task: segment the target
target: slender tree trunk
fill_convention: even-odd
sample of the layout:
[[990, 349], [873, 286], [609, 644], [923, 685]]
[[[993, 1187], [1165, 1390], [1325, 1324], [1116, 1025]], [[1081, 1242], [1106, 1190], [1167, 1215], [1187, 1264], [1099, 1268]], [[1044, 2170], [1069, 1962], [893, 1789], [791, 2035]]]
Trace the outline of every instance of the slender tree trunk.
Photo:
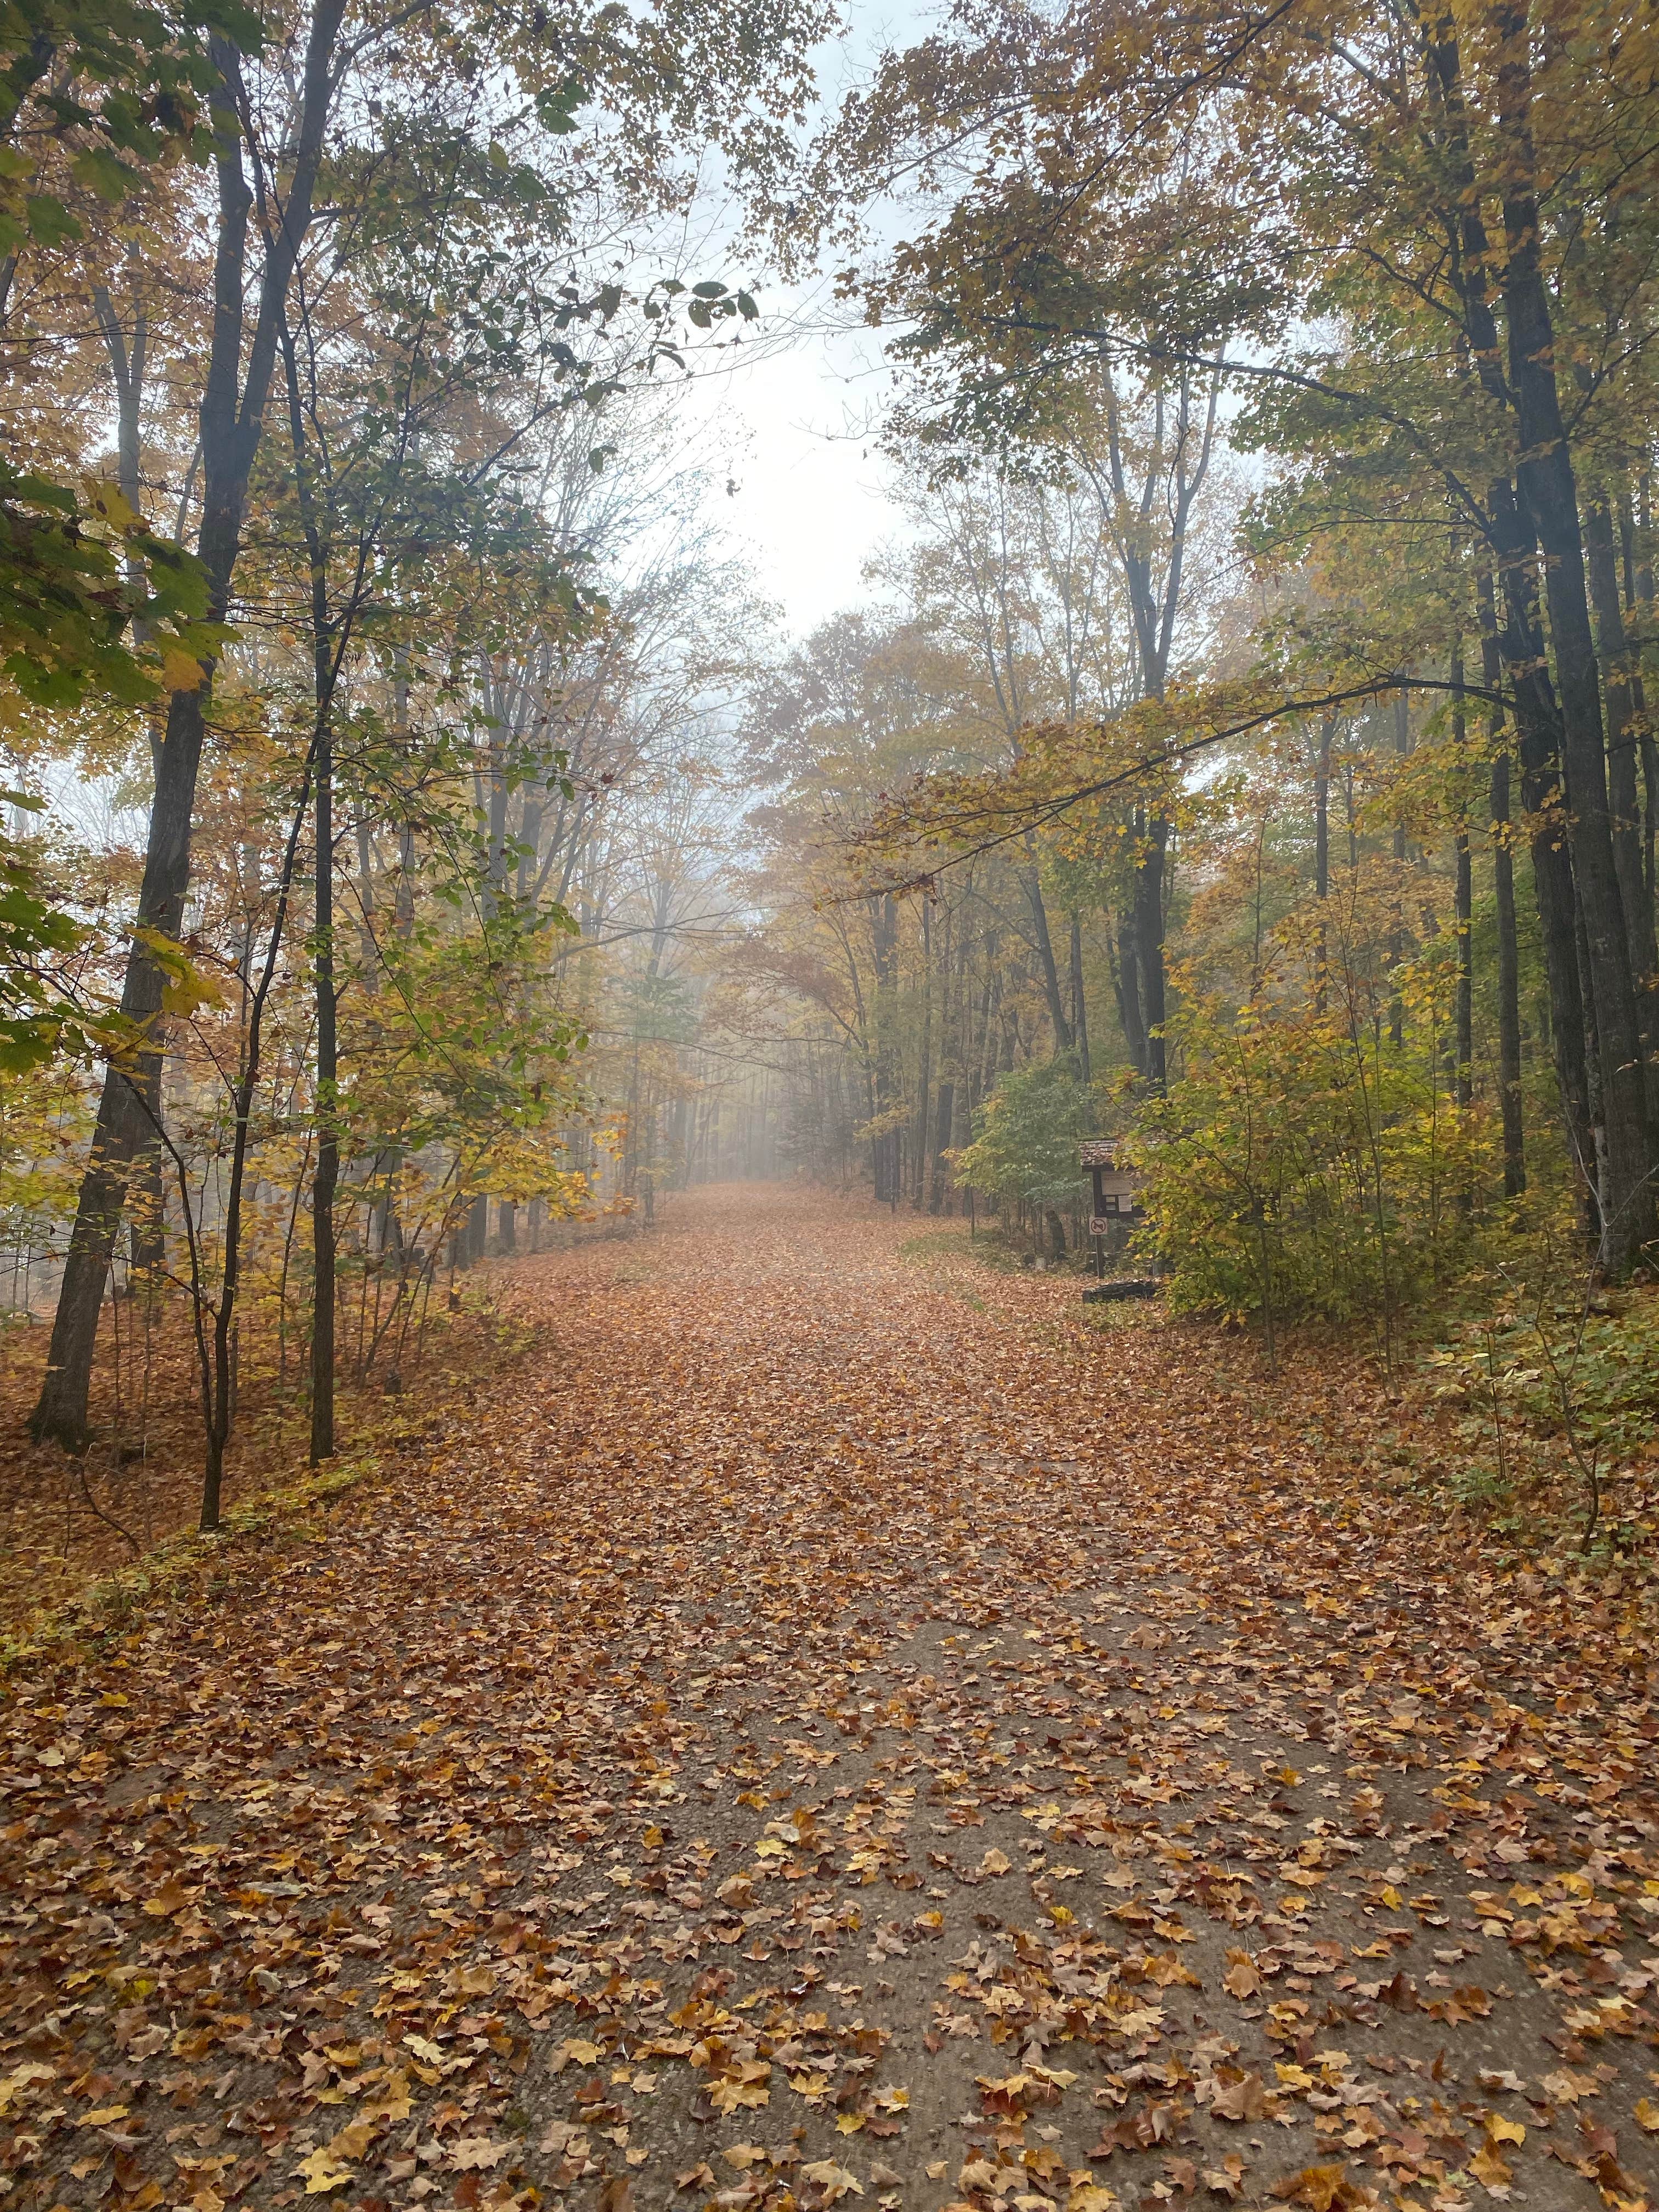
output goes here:
[[1515, 1197], [1525, 1191], [1527, 1182], [1522, 1107], [1518, 945], [1512, 851], [1510, 844], [1510, 765], [1508, 752], [1499, 752], [1492, 762], [1491, 806], [1494, 829], [1493, 855], [1495, 915], [1497, 940], [1499, 1088], [1505, 1196]]
[[[143, 506], [142, 415], [148, 347], [148, 319], [143, 304], [135, 302], [131, 343], [123, 329], [108, 288], [100, 283], [92, 289], [93, 307], [107, 351], [116, 396], [118, 477], [122, 493], [136, 514]], [[165, 1188], [162, 1146], [159, 1140], [162, 1106], [162, 1054], [157, 1053], [146, 1073], [154, 1079], [146, 1089], [144, 1121], [155, 1124], [141, 1133], [134, 1176], [142, 1195], [131, 1225], [131, 1257], [133, 1273], [155, 1278], [165, 1262]], [[159, 771], [164, 725], [152, 715], [149, 731], [153, 773]], [[130, 556], [125, 566], [128, 580], [136, 588], [143, 586], [142, 563]], [[135, 623], [135, 639], [143, 641], [147, 626]]]
[[[155, 1131], [163, 1047], [161, 1019], [167, 975], [154, 941], [178, 939], [189, 879], [191, 820], [213, 669], [206, 662], [200, 687], [172, 695], [156, 763], [144, 869], [122, 991], [121, 1012], [144, 1040], [132, 1068], [112, 1066], [106, 1071], [60, 1290], [42, 1392], [30, 1424], [34, 1437], [81, 1450], [88, 1441], [87, 1404], [103, 1291], [132, 1161]], [[319, 0], [308, 35], [295, 163], [282, 222], [265, 240], [258, 313], [244, 374], [244, 265], [252, 198], [245, 179], [234, 88], [240, 77], [240, 57], [222, 38], [209, 42], [218, 77], [210, 98], [218, 204], [211, 341], [199, 420], [204, 495], [198, 550], [209, 580], [209, 616], [223, 620], [241, 538], [247, 486], [275, 362], [279, 318], [309, 217], [332, 84], [330, 72], [345, 0]]]
[[[896, 980], [897, 910], [895, 898], [888, 893], [872, 902], [872, 936], [876, 1021], [874, 1102], [876, 1117], [884, 1119], [894, 1102], [896, 1086], [896, 1009], [894, 1001]], [[897, 1130], [883, 1126], [872, 1146], [872, 1191], [876, 1201], [896, 1203], [900, 1166]]]
[[941, 1079], [938, 1091], [933, 1147], [929, 1210], [934, 1216], [941, 1212], [944, 1205], [947, 1170], [945, 1155], [951, 1147], [957, 1085], [953, 1079]]
[[[1650, 475], [1644, 469], [1639, 478], [1639, 501], [1634, 507], [1627, 495], [1622, 504], [1621, 530], [1626, 547], [1626, 594], [1629, 612], [1651, 643], [1655, 615], [1655, 581]], [[1632, 665], [1632, 697], [1638, 720], [1645, 802], [1643, 842], [1644, 888], [1650, 922], [1659, 902], [1659, 882], [1656, 878], [1656, 839], [1659, 828], [1659, 748], [1648, 723], [1644, 683], [1638, 665]]]
[[1003, 981], [1000, 969], [993, 968], [990, 977], [988, 1016], [983, 1036], [983, 1052], [978, 1083], [978, 1103], [982, 1103], [992, 1095], [1001, 1065], [1005, 1029], [1003, 1019]]
[[1066, 1014], [1038, 870], [1034, 864], [1022, 872], [1022, 879], [1032, 919], [1034, 939], [1045, 998], [1050, 1016], [1056, 1054], [1069, 1054], [1073, 1049], [1073, 1035]]
[[997, 976], [996, 941], [994, 936], [987, 939], [985, 946], [986, 963], [980, 1006], [967, 1066], [963, 1102], [963, 1110], [970, 1121], [974, 1110], [983, 1103], [990, 1063], [989, 1054], [993, 1023], [993, 1004]]
[[1092, 1082], [1084, 975], [1080, 912], [1073, 908], [1070, 922], [1070, 975], [1072, 1002], [1071, 1018], [1080, 1082], [1086, 1087]]
[[[1505, 1197], [1515, 1198], [1526, 1188], [1519, 994], [1519, 956], [1510, 830], [1510, 762], [1508, 750], [1495, 743], [1490, 775], [1497, 945], [1499, 1088]], [[1480, 609], [1483, 683], [1489, 692], [1497, 692], [1502, 673], [1490, 575], [1481, 579]], [[1504, 738], [1504, 710], [1493, 708], [1489, 728], [1494, 741]]]
[[324, 716], [317, 753], [315, 805], [315, 904], [313, 968], [317, 1037], [317, 1152], [313, 1182], [313, 1286], [311, 1361], [312, 1405], [309, 1457], [313, 1466], [333, 1455], [335, 1446], [335, 1400], [337, 1280], [335, 1205], [339, 1169], [339, 1134], [337, 1112], [337, 999], [335, 979], [333, 901], [333, 750], [328, 719]]
[[[1393, 854], [1395, 865], [1393, 926], [1390, 935], [1389, 956], [1391, 969], [1397, 969], [1406, 955], [1403, 912], [1407, 844], [1405, 823], [1397, 805], [1393, 834]], [[1410, 751], [1410, 731], [1407, 695], [1403, 689], [1395, 695], [1394, 724], [1395, 758], [1403, 763]], [[1392, 1044], [1399, 1050], [1403, 1042], [1403, 1000], [1396, 986], [1390, 998], [1389, 1031]]]
[[1328, 985], [1328, 935], [1322, 907], [1329, 894], [1329, 789], [1334, 718], [1328, 714], [1322, 722], [1314, 776], [1315, 894], [1321, 908], [1315, 939], [1315, 1006], [1316, 1013], [1322, 1018], [1327, 1009]]
[[1473, 875], [1467, 799], [1462, 786], [1462, 763], [1467, 744], [1467, 725], [1462, 646], [1454, 650], [1450, 674], [1453, 690], [1454, 741], [1459, 765], [1458, 816], [1455, 840], [1454, 922], [1456, 951], [1454, 1096], [1459, 1109], [1466, 1112], [1473, 1103]]
[[924, 897], [921, 911], [923, 945], [923, 1009], [917, 1091], [918, 1100], [915, 1170], [912, 1185], [912, 1204], [918, 1212], [926, 1202], [928, 1169], [933, 1018], [933, 995], [931, 908]]
[[1608, 792], [1617, 877], [1631, 933], [1632, 960], [1640, 980], [1650, 977], [1655, 968], [1653, 911], [1642, 865], [1641, 810], [1638, 793], [1638, 714], [1632, 691], [1633, 666], [1629, 652], [1617, 572], [1617, 559], [1610, 507], [1603, 499], [1592, 502], [1585, 517], [1584, 534], [1589, 586], [1595, 612], [1607, 706]]
[[1638, 790], [1639, 714], [1620, 599], [1612, 514], [1607, 502], [1598, 499], [1588, 509], [1584, 531], [1589, 591], [1595, 611], [1607, 714], [1608, 795], [1615, 867], [1630, 947], [1650, 1124], [1659, 1127], [1659, 1065], [1656, 1065], [1653, 1012], [1656, 961], [1653, 903], [1643, 851], [1642, 811]]
[[[225, 1185], [224, 1253], [220, 1295], [214, 1319], [210, 1375], [204, 1384], [208, 1392], [205, 1465], [200, 1526], [209, 1531], [220, 1526], [222, 1478], [234, 1404], [235, 1328], [242, 1255], [241, 1221], [253, 1106], [263, 1070], [264, 1019], [289, 917], [296, 861], [309, 805], [319, 726], [314, 726], [279, 872], [276, 907], [265, 945], [263, 969], [249, 1000], [241, 1063], [233, 1095], [234, 1127], [230, 1163]], [[288, 1232], [291, 1241], [300, 1198], [297, 1187]], [[285, 1294], [289, 1261], [285, 1250], [283, 1274]]]
[[1150, 1064], [1145, 1019], [1142, 1008], [1133, 900], [1128, 913], [1119, 918], [1117, 927], [1117, 961], [1114, 980], [1120, 1023], [1133, 1065], [1142, 1076], [1148, 1074]]
[[1146, 1025], [1146, 1081], [1159, 1094], [1168, 1081], [1168, 1054], [1164, 1047], [1164, 874], [1170, 846], [1170, 826], [1160, 817], [1137, 816], [1137, 845], [1140, 854], [1134, 871], [1134, 964], [1141, 989], [1141, 1020]]

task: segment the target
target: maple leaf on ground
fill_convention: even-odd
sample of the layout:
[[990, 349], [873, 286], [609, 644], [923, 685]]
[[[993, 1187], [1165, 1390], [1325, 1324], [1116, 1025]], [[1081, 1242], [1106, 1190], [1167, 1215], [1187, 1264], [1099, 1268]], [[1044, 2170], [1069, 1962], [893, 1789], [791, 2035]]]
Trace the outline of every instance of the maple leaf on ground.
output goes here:
[[862, 2186], [847, 2168], [827, 2159], [805, 2164], [801, 2168], [802, 2180], [813, 2185], [822, 2191], [823, 2203], [833, 2203], [848, 2194], [861, 2197], [864, 2193]]
[[1514, 2179], [1512, 2171], [1505, 2162], [1494, 2142], [1488, 2139], [1468, 2160], [1468, 2168], [1489, 2194], [1501, 2201], [1510, 2195]]
[[458, 2171], [494, 2168], [512, 2153], [513, 2145], [481, 2136], [458, 2138], [449, 2148], [449, 2163]]
[[1228, 1951], [1229, 1968], [1224, 1978], [1224, 1985], [1231, 1995], [1242, 2001], [1255, 1994], [1261, 1985], [1261, 1978], [1255, 1960], [1249, 1954], [1231, 1947]]
[[340, 2162], [330, 2148], [323, 2147], [313, 2151], [295, 2169], [304, 2180], [307, 2196], [325, 2194], [348, 2185], [354, 2179], [352, 2169]]
[[1223, 2085], [1212, 2101], [1210, 2110], [1214, 2117], [1239, 2124], [1263, 2118], [1268, 2110], [1267, 2097], [1261, 2075], [1252, 2072]]
[[1081, 2185], [1072, 2191], [1066, 2201], [1066, 2212], [1112, 2212], [1112, 2208], [1121, 2205], [1121, 2200], [1114, 2191], [1096, 2182]]

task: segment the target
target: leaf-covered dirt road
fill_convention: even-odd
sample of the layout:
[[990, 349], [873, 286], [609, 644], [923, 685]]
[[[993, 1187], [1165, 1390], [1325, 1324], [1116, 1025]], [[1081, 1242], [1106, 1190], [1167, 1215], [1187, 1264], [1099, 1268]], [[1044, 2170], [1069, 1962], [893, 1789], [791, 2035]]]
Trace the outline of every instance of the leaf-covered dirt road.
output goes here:
[[1612, 1607], [1595, 1620], [1397, 1522], [1251, 1375], [1251, 1355], [1144, 1311], [1089, 1329], [1071, 1282], [989, 1274], [959, 1249], [902, 1258], [906, 1224], [781, 1194], [720, 1193], [683, 1202], [653, 1238], [520, 1264], [503, 1292], [545, 1325], [544, 1348], [501, 1377], [480, 1373], [466, 1425], [337, 1510], [325, 1537], [233, 1553], [209, 1607], [156, 1613], [101, 1651], [34, 1662], [11, 1679], [6, 1717], [0, 2138], [14, 2208], [359, 2206], [1018, 2208], [1183, 2204], [1648, 2206], [1659, 2203], [1659, 1849], [1648, 1650]]

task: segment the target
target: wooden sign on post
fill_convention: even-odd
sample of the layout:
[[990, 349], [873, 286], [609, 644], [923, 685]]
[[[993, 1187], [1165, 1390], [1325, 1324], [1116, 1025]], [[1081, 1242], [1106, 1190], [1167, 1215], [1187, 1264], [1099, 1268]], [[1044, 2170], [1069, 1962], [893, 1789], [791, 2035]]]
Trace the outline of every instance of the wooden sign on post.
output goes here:
[[[1138, 1212], [1139, 1175], [1121, 1158], [1114, 1140], [1102, 1139], [1082, 1141], [1079, 1152], [1080, 1165], [1091, 1173], [1093, 1188], [1093, 1203], [1089, 1231], [1096, 1247], [1096, 1272], [1102, 1285], [1098, 1291], [1085, 1291], [1085, 1299], [1106, 1295], [1104, 1238], [1121, 1223], [1133, 1220]], [[1133, 1290], [1119, 1285], [1126, 1295], [1147, 1295], [1139, 1285]]]
[[[1132, 1217], [1135, 1212], [1139, 1177], [1119, 1156], [1114, 1143], [1106, 1139], [1085, 1140], [1080, 1146], [1080, 1164], [1091, 1172], [1093, 1186], [1093, 1213], [1097, 1221]], [[1091, 1223], [1091, 1234], [1100, 1235], [1104, 1231]]]
[[1117, 1157], [1117, 1147], [1109, 1137], [1086, 1137], [1078, 1149], [1078, 1158], [1095, 1182], [1095, 1206], [1088, 1219], [1088, 1232], [1095, 1240], [1095, 1275], [1106, 1275], [1106, 1250], [1103, 1243], [1120, 1222], [1134, 1219], [1134, 1188], [1140, 1181], [1127, 1161]]

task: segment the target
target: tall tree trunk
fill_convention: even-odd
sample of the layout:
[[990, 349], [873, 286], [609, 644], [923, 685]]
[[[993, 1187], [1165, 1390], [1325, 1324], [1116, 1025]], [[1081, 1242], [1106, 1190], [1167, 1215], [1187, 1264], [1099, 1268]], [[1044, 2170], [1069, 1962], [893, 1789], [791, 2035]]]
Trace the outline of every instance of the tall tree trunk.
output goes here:
[[1117, 919], [1117, 959], [1113, 978], [1120, 1023], [1133, 1065], [1143, 1077], [1149, 1072], [1148, 1047], [1141, 1000], [1132, 889], [1130, 910]]
[[[178, 939], [189, 880], [191, 825], [214, 665], [206, 662], [198, 688], [172, 694], [156, 763], [143, 874], [124, 981], [121, 1012], [143, 1040], [133, 1066], [106, 1070], [58, 1297], [43, 1388], [31, 1421], [32, 1435], [79, 1451], [88, 1441], [87, 1409], [99, 1314], [132, 1162], [155, 1129], [163, 1048], [161, 1018], [167, 975], [154, 941]], [[198, 550], [208, 577], [210, 618], [223, 621], [241, 539], [247, 487], [275, 362], [280, 319], [299, 248], [307, 229], [332, 85], [331, 69], [345, 0], [319, 0], [308, 33], [295, 163], [282, 221], [266, 235], [258, 316], [244, 373], [244, 267], [252, 198], [244, 174], [234, 88], [240, 82], [240, 56], [219, 37], [209, 43], [217, 77], [210, 99], [218, 204], [211, 340], [199, 422], [204, 495]]]
[[[1650, 473], [1644, 469], [1639, 477], [1639, 502], [1634, 505], [1627, 494], [1621, 503], [1621, 532], [1624, 541], [1627, 612], [1637, 617], [1637, 627], [1651, 640], [1655, 608], [1655, 585]], [[1659, 747], [1648, 724], [1644, 683], [1638, 665], [1632, 666], [1632, 696], [1638, 720], [1645, 803], [1643, 843], [1644, 889], [1650, 921], [1659, 901], [1659, 882], [1656, 882], [1656, 841], [1659, 828]]]
[[[1600, 1152], [1589, 1047], [1594, 1010], [1587, 1004], [1578, 951], [1577, 891], [1562, 786], [1568, 763], [1537, 605], [1535, 565], [1540, 526], [1524, 478], [1517, 484], [1504, 475], [1489, 489], [1488, 532], [1504, 588], [1504, 622], [1498, 627], [1492, 577], [1480, 579], [1484, 664], [1493, 684], [1497, 672], [1486, 641], [1495, 636], [1512, 685], [1523, 806], [1533, 820], [1531, 850], [1545, 959], [1551, 1041], [1582, 1218], [1592, 1234], [1600, 1235]], [[1537, 307], [1544, 307], [1544, 344], [1549, 338], [1547, 306], [1539, 291], [1535, 229], [1516, 192], [1531, 176], [1524, 9], [1500, 0], [1489, 16], [1506, 46], [1498, 99], [1512, 155], [1504, 214], [1518, 251], [1504, 272], [1504, 297], [1509, 324], [1509, 380], [1489, 282], [1502, 257], [1492, 252], [1481, 210], [1450, 15], [1440, 16], [1426, 55], [1447, 127], [1449, 198], [1444, 217], [1460, 247], [1451, 274], [1463, 301], [1471, 365], [1491, 401], [1516, 414], [1519, 446], [1531, 459], [1542, 413], [1556, 412], [1558, 460], [1571, 470], [1559, 427], [1553, 368], [1536, 343]], [[1518, 1149], [1508, 1156], [1506, 1182], [1520, 1167]], [[1513, 384], [1517, 366], [1523, 371], [1522, 391]]]
[[1554, 368], [1553, 319], [1540, 262], [1530, 107], [1529, 21], [1525, 0], [1500, 0], [1491, 14], [1499, 44], [1497, 109], [1504, 151], [1504, 214], [1506, 248], [1500, 276], [1508, 333], [1508, 372], [1516, 401], [1521, 459], [1516, 478], [1545, 556], [1545, 583], [1561, 711], [1569, 834], [1599, 1052], [1607, 1183], [1601, 1193], [1600, 1261], [1607, 1274], [1626, 1274], [1653, 1240], [1656, 1228], [1642, 1038], [1628, 927], [1621, 897], [1608, 800], [1599, 674], [1589, 616], [1576, 481], [1561, 413]]
[[993, 972], [990, 988], [989, 1013], [983, 1040], [983, 1054], [979, 1082], [979, 1101], [982, 1103], [991, 1096], [1003, 1064], [1003, 1049], [1006, 1040], [1006, 1025], [1003, 1010], [1004, 992], [1002, 973], [998, 969]]
[[[1395, 867], [1393, 902], [1394, 920], [1389, 939], [1389, 957], [1391, 969], [1397, 969], [1405, 957], [1404, 908], [1404, 883], [1407, 858], [1407, 841], [1404, 818], [1396, 805], [1393, 836], [1393, 854]], [[1407, 695], [1403, 688], [1395, 694], [1394, 718], [1395, 751], [1397, 760], [1403, 763], [1410, 750], [1410, 727]], [[1403, 1000], [1396, 985], [1390, 996], [1389, 1038], [1397, 1050], [1403, 1043]]]
[[322, 712], [317, 747], [315, 804], [315, 898], [313, 969], [317, 1042], [316, 1101], [317, 1146], [313, 1182], [313, 1287], [311, 1359], [312, 1405], [309, 1457], [313, 1466], [333, 1455], [335, 1446], [335, 1396], [337, 1260], [334, 1210], [339, 1170], [339, 1131], [337, 1110], [337, 998], [335, 979], [333, 902], [333, 752], [330, 717]]
[[875, 1042], [874, 1099], [875, 1116], [883, 1124], [872, 1144], [872, 1193], [877, 1202], [896, 1203], [900, 1166], [897, 1130], [884, 1125], [895, 1098], [896, 1009], [895, 1004], [897, 927], [896, 904], [892, 894], [884, 894], [872, 901], [873, 963], [875, 980]]
[[985, 1099], [990, 1075], [994, 1000], [999, 984], [998, 940], [993, 933], [984, 941], [985, 968], [979, 1008], [963, 1091], [962, 1108], [970, 1129], [974, 1113]]
[[1467, 800], [1462, 787], [1462, 763], [1467, 744], [1467, 725], [1462, 646], [1454, 650], [1450, 673], [1453, 692], [1454, 741], [1459, 764], [1459, 805], [1455, 841], [1454, 921], [1456, 951], [1454, 1096], [1460, 1110], [1467, 1111], [1473, 1101], [1473, 876]]
[[933, 1077], [933, 987], [931, 907], [925, 896], [921, 904], [923, 948], [923, 1007], [917, 1091], [918, 1103], [915, 1169], [912, 1182], [911, 1203], [919, 1212], [926, 1203], [929, 1156], [930, 1109]]
[[1315, 1008], [1322, 1018], [1327, 1010], [1328, 983], [1328, 934], [1322, 908], [1329, 895], [1329, 792], [1334, 717], [1328, 714], [1322, 721], [1314, 771], [1315, 894], [1321, 908], [1315, 939]]
[[[1519, 957], [1510, 828], [1510, 759], [1504, 744], [1504, 714], [1501, 706], [1492, 708], [1489, 728], [1494, 744], [1491, 772], [1491, 792], [1497, 945], [1499, 1096], [1505, 1197], [1518, 1197], [1526, 1188], [1519, 996]], [[1491, 579], [1488, 574], [1481, 578], [1480, 611], [1483, 682], [1488, 692], [1497, 693], [1502, 673]]]
[[1504, 618], [1498, 641], [1510, 678], [1520, 763], [1522, 805], [1532, 823], [1530, 849], [1550, 1010], [1551, 1043], [1581, 1216], [1589, 1236], [1600, 1237], [1599, 1162], [1601, 1149], [1595, 1130], [1588, 1041], [1592, 1023], [1581, 979], [1573, 865], [1563, 817], [1560, 720], [1547, 667], [1533, 570], [1536, 544], [1506, 479], [1492, 486], [1492, 511], [1503, 567]]
[[1166, 1012], [1165, 996], [1164, 895], [1170, 824], [1161, 817], [1148, 817], [1137, 811], [1137, 860], [1133, 879], [1134, 940], [1140, 1001], [1139, 1011], [1145, 1030], [1146, 1074], [1152, 1091], [1161, 1095], [1167, 1087], [1167, 1056], [1164, 1029]]
[[1656, 1066], [1653, 1010], [1656, 959], [1653, 903], [1643, 854], [1642, 810], [1638, 791], [1638, 712], [1620, 596], [1612, 512], [1607, 501], [1592, 501], [1583, 524], [1589, 585], [1595, 611], [1607, 715], [1608, 795], [1615, 866], [1634, 975], [1650, 1124], [1659, 1127], [1659, 1066]]
[[1080, 1082], [1086, 1087], [1092, 1082], [1084, 975], [1080, 912], [1073, 908], [1070, 921], [1070, 976], [1072, 1003], [1071, 1016]]
[[[93, 306], [108, 356], [116, 396], [118, 477], [122, 493], [135, 513], [143, 506], [142, 415], [148, 348], [148, 318], [143, 304], [135, 301], [130, 343], [106, 286], [93, 287]], [[166, 1259], [164, 1151], [158, 1139], [162, 1119], [162, 1054], [155, 1056], [153, 1091], [147, 1093], [143, 1129], [131, 1180], [137, 1182], [141, 1195], [131, 1223], [131, 1257], [133, 1272], [156, 1280]], [[158, 716], [149, 717], [149, 735], [153, 773], [158, 771], [165, 726]], [[127, 579], [136, 588], [143, 586], [143, 568], [136, 556], [128, 556]], [[143, 639], [147, 626], [135, 623], [135, 639]]]
[[938, 1090], [931, 1167], [930, 1212], [936, 1215], [942, 1212], [945, 1196], [947, 1166], [945, 1156], [951, 1145], [957, 1084], [953, 1079], [942, 1079]]
[[1065, 1009], [1038, 870], [1035, 863], [1021, 872], [1021, 879], [1031, 915], [1034, 940], [1045, 998], [1050, 1016], [1056, 1054], [1068, 1054], [1073, 1050], [1073, 1036]]
[[1499, 1096], [1505, 1196], [1513, 1198], [1523, 1193], [1527, 1184], [1522, 1090], [1521, 1031], [1519, 1012], [1519, 960], [1512, 851], [1510, 844], [1510, 765], [1507, 751], [1495, 755], [1492, 769], [1491, 805], [1494, 830], [1493, 850], [1495, 920], [1497, 939]]

